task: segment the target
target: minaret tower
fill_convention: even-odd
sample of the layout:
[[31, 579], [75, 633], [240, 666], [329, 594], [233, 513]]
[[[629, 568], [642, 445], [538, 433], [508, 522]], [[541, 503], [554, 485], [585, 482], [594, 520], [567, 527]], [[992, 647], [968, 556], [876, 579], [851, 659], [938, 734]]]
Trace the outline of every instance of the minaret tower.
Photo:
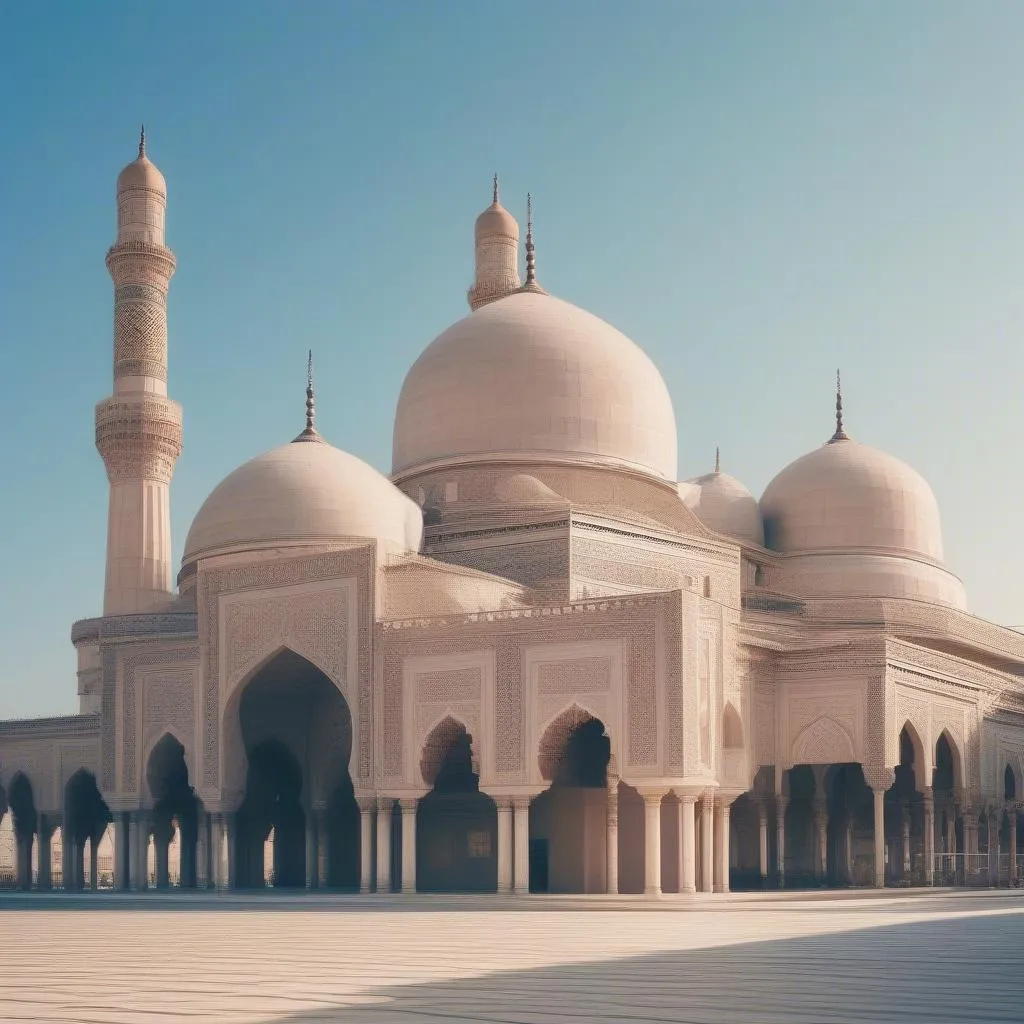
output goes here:
[[511, 294], [520, 287], [518, 268], [519, 228], [515, 218], [500, 204], [497, 173], [493, 177], [492, 204], [477, 217], [474, 230], [475, 244], [475, 281], [468, 293], [468, 302], [472, 310]]
[[172, 598], [169, 485], [182, 445], [182, 413], [180, 405], [167, 398], [167, 330], [166, 307], [169, 282], [176, 268], [175, 256], [164, 244], [166, 185], [161, 172], [147, 158], [143, 128], [137, 159], [124, 168], [117, 180], [117, 237], [105, 260], [115, 287], [113, 395], [98, 404], [96, 411], [96, 445], [104, 461], [110, 485], [104, 615], [111, 615], [150, 611], [167, 604]]

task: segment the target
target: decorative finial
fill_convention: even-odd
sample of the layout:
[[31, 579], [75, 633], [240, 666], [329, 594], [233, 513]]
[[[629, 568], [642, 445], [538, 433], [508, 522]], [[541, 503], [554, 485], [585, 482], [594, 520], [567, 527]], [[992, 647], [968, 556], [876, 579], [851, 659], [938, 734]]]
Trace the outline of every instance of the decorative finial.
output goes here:
[[527, 271], [526, 280], [526, 286], [532, 286], [536, 284], [535, 247], [533, 239], [532, 220], [532, 195], [528, 192], [527, 201], [527, 229], [525, 245], [526, 255], [526, 267]]
[[829, 443], [850, 439], [843, 429], [843, 415], [840, 371], [837, 368], [836, 377], [836, 430]]
[[146, 154], [145, 141], [145, 129], [144, 124], [142, 124], [140, 134], [139, 151], [138, 153], [139, 159], [145, 158]]
[[496, 171], [493, 176], [493, 205], [499, 205], [499, 186], [498, 175]]
[[717, 474], [721, 472], [720, 463], [720, 448], [716, 445], [715, 463], [714, 468], [714, 472]]
[[312, 353], [311, 348], [308, 353], [307, 368], [306, 411], [306, 426], [302, 433], [296, 438], [294, 442], [323, 441], [315, 427], [315, 408], [313, 378]]

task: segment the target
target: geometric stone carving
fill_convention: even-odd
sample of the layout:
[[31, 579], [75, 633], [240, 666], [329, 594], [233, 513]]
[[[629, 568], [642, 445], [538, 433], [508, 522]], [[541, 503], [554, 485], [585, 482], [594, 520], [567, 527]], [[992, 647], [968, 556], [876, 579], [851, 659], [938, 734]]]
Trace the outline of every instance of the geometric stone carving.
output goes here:
[[845, 729], [831, 718], [822, 716], [803, 729], [794, 741], [791, 760], [794, 765], [805, 764], [838, 764], [857, 761], [853, 739]]

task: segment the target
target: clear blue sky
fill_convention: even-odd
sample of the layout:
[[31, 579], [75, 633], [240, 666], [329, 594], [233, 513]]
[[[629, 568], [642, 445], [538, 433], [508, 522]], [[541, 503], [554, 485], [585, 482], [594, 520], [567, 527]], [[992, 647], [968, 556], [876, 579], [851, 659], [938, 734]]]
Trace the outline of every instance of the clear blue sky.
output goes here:
[[140, 120], [169, 186], [168, 241], [180, 261], [170, 292], [170, 393], [185, 405], [185, 448], [171, 489], [176, 562], [191, 518], [210, 489], [238, 463], [293, 436], [302, 425], [305, 349], [315, 349], [319, 423], [330, 440], [388, 471], [393, 410], [405, 370], [436, 333], [463, 314], [472, 270], [472, 225], [498, 169], [507, 205], [521, 215], [527, 189], [535, 194], [539, 278], [549, 290], [597, 313], [638, 341], [658, 363], [672, 391], [679, 423], [681, 478], [708, 470], [719, 444], [725, 466], [758, 494], [778, 469], [830, 436], [835, 366], [843, 367], [849, 433], [909, 461], [931, 482], [943, 511], [947, 560], [965, 581], [972, 610], [1007, 624], [1024, 623], [1019, 534], [1024, 498], [1016, 451], [1023, 429], [1024, 329], [1024, 3], [924, 0], [665, 2], [382, 2], [7, 2], [0, 5], [0, 402], [0, 557], [0, 716], [64, 713], [77, 708], [70, 622], [101, 610], [107, 485], [93, 442], [93, 404], [111, 392], [112, 287], [103, 260], [114, 234], [114, 178], [134, 154]]

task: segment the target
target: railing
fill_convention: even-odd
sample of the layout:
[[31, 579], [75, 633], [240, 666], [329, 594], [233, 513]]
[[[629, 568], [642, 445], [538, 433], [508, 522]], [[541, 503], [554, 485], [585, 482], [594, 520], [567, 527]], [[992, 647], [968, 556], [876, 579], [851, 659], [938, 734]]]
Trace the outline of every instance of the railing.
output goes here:
[[1024, 856], [1018, 855], [1016, 859], [1016, 871], [1011, 874], [1009, 854], [990, 855], [986, 853], [973, 854], [935, 854], [934, 884], [938, 886], [985, 887], [1019, 885], [1024, 873]]

